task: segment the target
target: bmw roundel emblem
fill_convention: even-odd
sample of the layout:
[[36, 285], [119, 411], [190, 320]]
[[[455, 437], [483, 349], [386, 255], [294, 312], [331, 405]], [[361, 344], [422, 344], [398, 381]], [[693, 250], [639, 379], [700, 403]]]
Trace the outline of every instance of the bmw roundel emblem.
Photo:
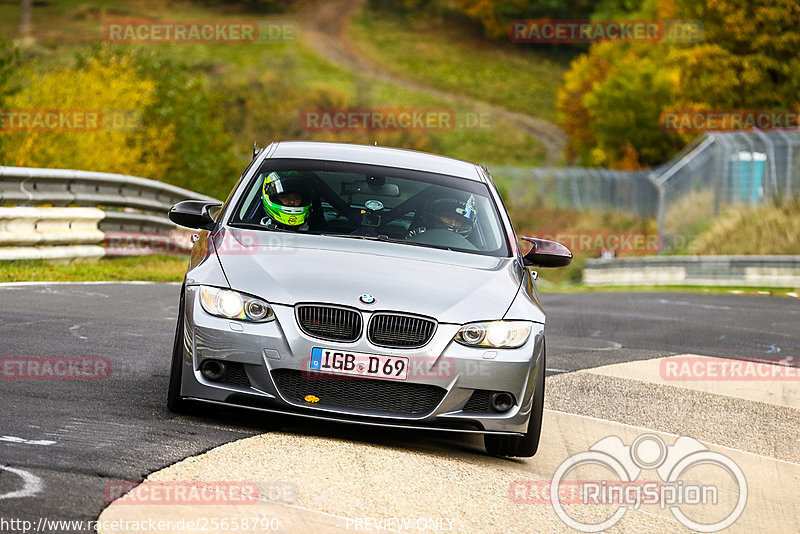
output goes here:
[[376, 301], [375, 297], [369, 294], [364, 294], [359, 297], [360, 301], [365, 304], [372, 304]]

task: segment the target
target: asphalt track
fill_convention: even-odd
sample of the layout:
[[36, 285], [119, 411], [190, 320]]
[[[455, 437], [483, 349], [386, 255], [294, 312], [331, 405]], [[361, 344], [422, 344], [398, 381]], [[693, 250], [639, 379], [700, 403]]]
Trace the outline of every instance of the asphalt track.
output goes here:
[[[213, 411], [206, 417], [178, 417], [166, 411], [165, 402], [170, 352], [177, 310], [178, 284], [97, 284], [24, 284], [0, 286], [0, 357], [31, 356], [85, 356], [109, 359], [111, 367], [109, 379], [85, 381], [55, 380], [1, 380], [0, 390], [0, 518], [38, 521], [42, 519], [95, 520], [108, 503], [108, 489], [121, 481], [135, 482], [183, 459], [244, 438], [283, 440], [292, 435], [291, 448], [329, 439], [339, 447], [380, 445], [376, 460], [408, 448], [419, 451], [443, 466], [466, 461], [478, 469], [488, 469], [502, 461], [484, 457], [480, 437], [396, 431], [291, 420], [282, 422], [282, 433], [273, 421], [254, 412]], [[712, 396], [691, 408], [696, 421], [681, 429], [671, 418], [650, 414], [646, 408], [665, 403], [659, 385], [647, 385], [604, 373], [587, 375], [585, 370], [685, 353], [760, 361], [780, 361], [796, 366], [800, 353], [800, 300], [757, 296], [668, 293], [543, 294], [548, 318], [548, 409], [584, 417], [606, 419], [697, 438], [785, 462], [794, 470], [798, 446], [797, 431], [777, 429], [774, 433], [757, 425], [759, 416], [782, 421], [791, 427], [797, 423], [793, 401], [762, 410], [762, 405], [745, 404], [717, 405], [722, 397]], [[716, 435], [714, 421], [739, 410], [749, 418], [743, 425], [760, 429], [741, 443], [724, 430], [731, 425], [724, 422]], [[363, 450], [342, 453], [345, 460], [360, 465], [366, 456]], [[795, 505], [794, 517], [778, 519], [781, 526], [797, 524], [799, 508]], [[604, 387], [615, 380], [620, 382], [618, 391]], [[543, 442], [540, 450], [547, 451], [550, 444]], [[558, 427], [556, 435], [570, 430]]]

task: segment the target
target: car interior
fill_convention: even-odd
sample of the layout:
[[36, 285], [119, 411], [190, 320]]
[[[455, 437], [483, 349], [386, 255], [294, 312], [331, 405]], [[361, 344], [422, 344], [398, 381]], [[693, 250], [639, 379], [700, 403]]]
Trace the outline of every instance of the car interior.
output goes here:
[[[478, 192], [461, 190], [451, 186], [419, 180], [382, 174], [305, 170], [301, 171], [278, 171], [282, 174], [290, 172], [293, 176], [302, 178], [313, 190], [308, 225], [296, 231], [304, 233], [364, 237], [434, 247], [496, 255], [507, 251], [501, 224], [487, 190], [485, 194]], [[416, 233], [412, 229], [424, 227], [426, 207], [432, 198], [471, 195], [476, 206], [476, 218], [474, 226], [467, 236], [437, 227]], [[237, 209], [231, 222], [233, 226], [243, 222], [250, 228], [255, 228], [266, 215], [261, 198], [261, 185], [272, 170], [261, 168], [251, 182]], [[466, 181], [453, 178], [451, 183]]]

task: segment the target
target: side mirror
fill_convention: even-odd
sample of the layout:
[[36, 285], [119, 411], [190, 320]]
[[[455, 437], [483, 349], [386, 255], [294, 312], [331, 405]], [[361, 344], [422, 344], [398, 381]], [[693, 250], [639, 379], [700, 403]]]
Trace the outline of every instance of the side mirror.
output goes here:
[[563, 267], [568, 265], [572, 262], [573, 256], [570, 250], [565, 246], [557, 242], [538, 238], [521, 237], [521, 239], [530, 242], [532, 246], [531, 250], [523, 256], [523, 262], [526, 267]]
[[221, 203], [210, 202], [195, 200], [186, 200], [173, 205], [168, 214], [170, 220], [176, 224], [189, 228], [204, 230], [212, 230], [216, 223], [210, 212], [213, 209], [221, 207]]

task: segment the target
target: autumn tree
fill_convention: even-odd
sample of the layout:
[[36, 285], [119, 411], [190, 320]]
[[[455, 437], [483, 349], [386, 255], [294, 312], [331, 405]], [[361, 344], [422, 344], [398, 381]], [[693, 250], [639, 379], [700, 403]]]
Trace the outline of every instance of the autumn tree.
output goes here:
[[[218, 112], [226, 92], [213, 93], [206, 88], [204, 79], [185, 65], [164, 59], [155, 50], [115, 50], [99, 48], [79, 57], [74, 68], [41, 69], [35, 61], [14, 74], [19, 89], [5, 98], [3, 105], [6, 110], [31, 113], [44, 110], [100, 113], [100, 121], [87, 127], [59, 128], [7, 128], [0, 137], [0, 165], [65, 168], [121, 173], [160, 180], [219, 198], [225, 197], [241, 171], [242, 163], [233, 151], [231, 137], [225, 133], [224, 115]], [[0, 59], [0, 90], [3, 85], [3, 67]], [[125, 117], [125, 124], [114, 122]]]
[[790, 0], [755, 0], [747, 3], [734, 0], [663, 0], [657, 3], [647, 2], [642, 4], [641, 18], [660, 17], [694, 20], [702, 24], [705, 38], [702, 42], [690, 43], [663, 42], [648, 44], [609, 42], [592, 45], [586, 55], [574, 61], [559, 95], [558, 105], [563, 126], [572, 137], [570, 148], [575, 158], [584, 163], [616, 167], [627, 166], [635, 159], [645, 166], [664, 162], [696, 134], [680, 134], [663, 130], [659, 121], [661, 111], [692, 109], [726, 110], [737, 109], [800, 109], [800, 5]]
[[719, 109], [749, 108], [754, 109], [797, 109], [800, 98], [800, 4], [795, 0], [753, 0], [746, 2], [727, 0], [708, 0], [696, 4], [688, 0], [682, 0], [681, 5], [685, 15], [703, 21], [706, 42], [684, 50], [675, 59], [681, 70], [681, 78], [677, 96], [678, 103], [684, 105], [696, 103]]
[[589, 0], [456, 0], [455, 5], [465, 14], [481, 23], [487, 35], [493, 37], [501, 37], [507, 35], [509, 25], [513, 20], [522, 19], [588, 19], [593, 12], [596, 3]]
[[155, 85], [152, 81], [138, 77], [130, 63], [121, 59], [104, 62], [93, 59], [80, 70], [58, 69], [40, 73], [29, 70], [23, 73], [27, 83], [19, 92], [7, 98], [4, 104], [9, 109], [30, 113], [55, 109], [67, 112], [84, 110], [100, 113], [100, 120], [93, 121], [82, 128], [24, 128], [5, 132], [3, 146], [5, 163], [16, 166], [71, 168], [121, 173], [150, 177], [160, 177], [165, 169], [166, 152], [173, 143], [174, 128], [159, 128], [143, 123], [132, 128], [116, 129], [109, 123], [102, 124], [102, 119], [112, 110], [131, 112], [134, 119], [153, 103], [155, 96]]

